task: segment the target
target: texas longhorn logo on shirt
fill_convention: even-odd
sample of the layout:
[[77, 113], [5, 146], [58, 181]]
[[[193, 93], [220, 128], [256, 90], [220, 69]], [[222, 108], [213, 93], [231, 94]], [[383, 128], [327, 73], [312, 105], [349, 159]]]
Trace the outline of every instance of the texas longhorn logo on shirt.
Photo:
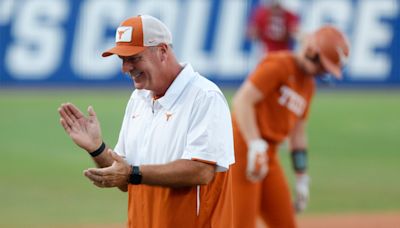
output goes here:
[[281, 95], [278, 100], [279, 104], [286, 107], [291, 111], [297, 115], [298, 117], [302, 116], [305, 110], [306, 106], [306, 100], [300, 95], [295, 91], [289, 87], [285, 85], [283, 85], [280, 89]]
[[132, 37], [133, 27], [129, 26], [122, 26], [118, 28], [116, 32], [116, 38], [115, 36], [116, 42], [131, 42]]
[[172, 117], [173, 113], [169, 112], [167, 112], [165, 113], [166, 119], [167, 123], [171, 117]]

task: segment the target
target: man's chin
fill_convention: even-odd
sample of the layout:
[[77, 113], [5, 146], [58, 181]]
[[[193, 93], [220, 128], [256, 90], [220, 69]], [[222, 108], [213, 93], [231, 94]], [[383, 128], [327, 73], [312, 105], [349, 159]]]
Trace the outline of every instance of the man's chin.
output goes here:
[[138, 83], [134, 81], [133, 82], [133, 87], [136, 89], [140, 89], [138, 90], [144, 89], [144, 85], [140, 84], [142, 83]]

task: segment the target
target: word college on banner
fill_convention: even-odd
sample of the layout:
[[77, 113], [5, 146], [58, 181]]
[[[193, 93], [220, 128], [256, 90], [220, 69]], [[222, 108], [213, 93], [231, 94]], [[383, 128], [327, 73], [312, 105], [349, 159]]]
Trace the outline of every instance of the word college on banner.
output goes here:
[[[118, 57], [102, 58], [101, 52], [113, 46], [116, 28], [120, 22], [129, 17], [140, 14], [151, 14], [165, 22], [171, 30], [174, 37], [174, 49], [180, 61], [192, 63], [198, 71], [212, 80], [222, 84], [240, 83], [255, 65], [260, 57], [260, 52], [256, 50], [246, 37], [246, 27], [250, 11], [260, 0], [83, 0], [0, 0], [0, 85], [45, 84], [65, 85], [79, 83], [119, 84], [125, 81], [120, 69], [121, 63]], [[340, 28], [348, 35], [351, 46], [351, 54], [345, 69], [343, 84], [400, 84], [400, 5], [400, 0], [290, 0], [282, 2], [301, 17], [301, 25], [300, 30], [305, 33], [314, 30], [323, 24], [330, 23]]]

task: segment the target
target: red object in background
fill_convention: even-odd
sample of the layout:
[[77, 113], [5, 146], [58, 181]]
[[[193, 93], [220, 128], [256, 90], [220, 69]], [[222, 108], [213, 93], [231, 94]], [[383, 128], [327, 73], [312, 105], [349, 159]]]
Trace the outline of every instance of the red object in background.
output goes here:
[[268, 51], [288, 50], [291, 49], [291, 43], [294, 35], [297, 31], [298, 27], [299, 19], [297, 15], [289, 11], [279, 4], [275, 5], [267, 6], [261, 5], [255, 8], [250, 19], [250, 24], [249, 35], [253, 38], [255, 38], [262, 42]]

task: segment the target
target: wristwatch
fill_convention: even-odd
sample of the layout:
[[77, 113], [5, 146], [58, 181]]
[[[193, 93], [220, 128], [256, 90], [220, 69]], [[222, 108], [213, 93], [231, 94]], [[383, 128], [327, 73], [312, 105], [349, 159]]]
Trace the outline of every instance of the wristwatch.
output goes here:
[[140, 167], [138, 166], [132, 166], [132, 170], [130, 175], [129, 178], [129, 183], [134, 185], [138, 185], [141, 184], [142, 179], [142, 175], [140, 171]]

